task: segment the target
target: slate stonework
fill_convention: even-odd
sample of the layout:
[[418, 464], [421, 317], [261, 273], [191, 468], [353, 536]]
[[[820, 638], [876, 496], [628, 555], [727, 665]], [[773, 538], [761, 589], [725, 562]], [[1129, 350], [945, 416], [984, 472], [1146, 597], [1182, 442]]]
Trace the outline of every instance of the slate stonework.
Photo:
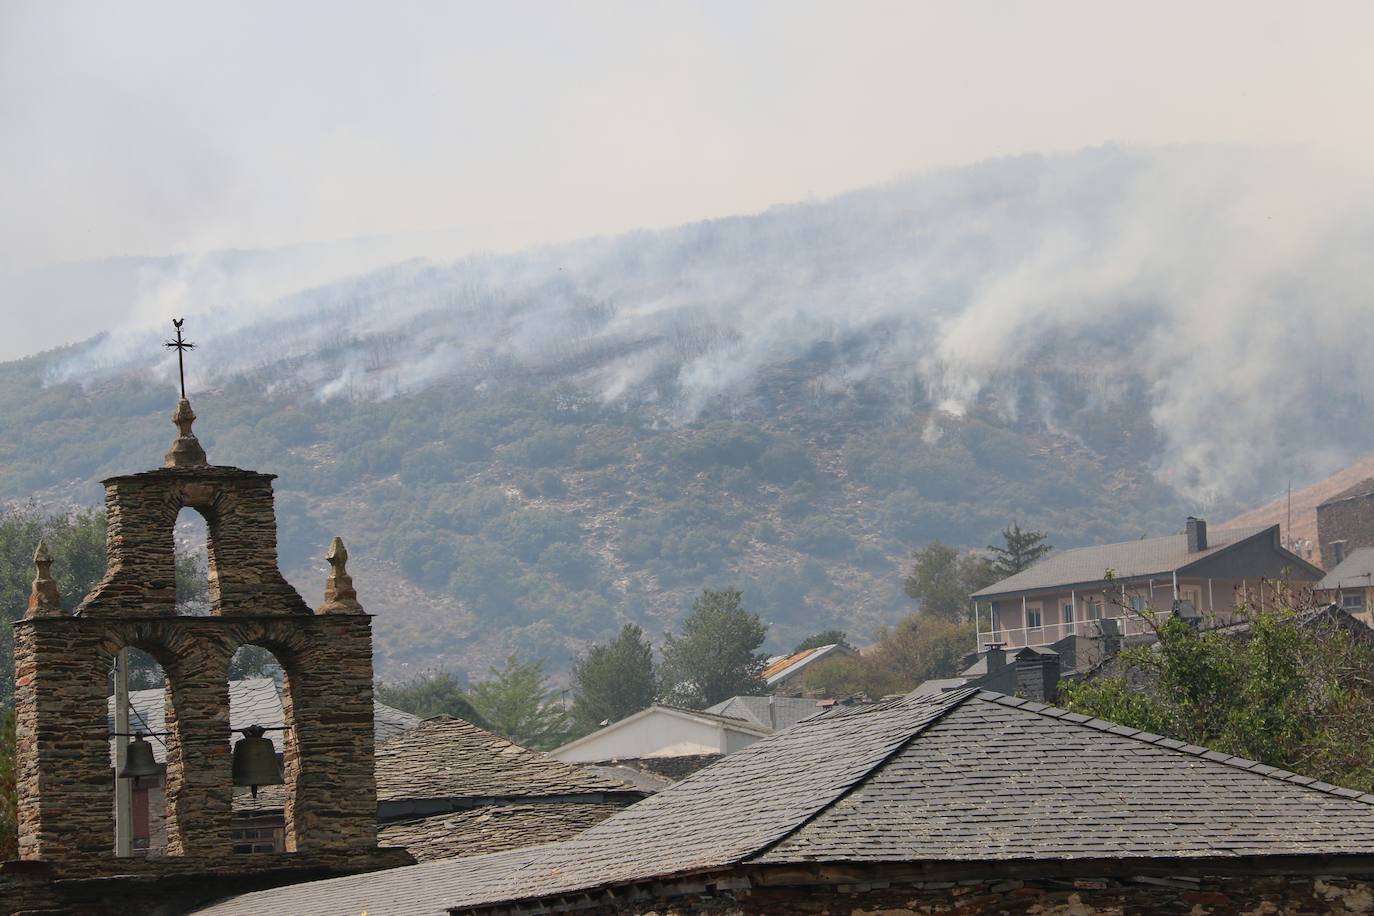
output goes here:
[[1374, 913], [1374, 883], [1361, 879], [1290, 877], [1225, 878], [1137, 881], [1087, 877], [1046, 881], [998, 880], [941, 881], [891, 885], [875, 888], [822, 886], [757, 888], [742, 892], [707, 893], [657, 901], [643, 899], [577, 910], [588, 916], [794, 916], [1003, 916], [1123, 916], [1127, 914], [1158, 914], [1162, 916], [1296, 916], [1351, 916]]
[[[65, 881], [107, 875], [112, 867], [153, 873], [222, 872], [228, 859], [239, 873], [247, 860], [233, 855], [231, 758], [229, 741], [228, 667], [237, 648], [251, 643], [273, 651], [286, 673], [283, 702], [287, 854], [252, 854], [262, 870], [290, 868], [294, 861], [349, 871], [408, 860], [377, 849], [370, 616], [358, 604], [344, 564], [347, 555], [336, 538], [326, 601], [315, 613], [283, 578], [278, 567], [271, 475], [189, 461], [174, 460], [189, 453], [189, 403], [178, 406], [179, 440], [163, 469], [105, 480], [108, 519], [106, 575], [72, 615], [61, 613], [48, 567], [52, 564], [42, 547], [34, 557], [38, 573], [28, 612], [15, 628], [19, 844], [21, 860], [58, 869]], [[113, 657], [126, 646], [145, 650], [161, 664], [167, 681], [167, 858], [139, 863], [114, 858], [106, 690]], [[184, 617], [176, 615], [173, 528], [179, 511], [187, 506], [204, 514], [208, 527], [210, 616]]]
[[[1359, 548], [1374, 546], [1374, 480], [1368, 480], [1352, 489], [1353, 493], [1348, 496], [1341, 494], [1317, 507], [1317, 524], [1321, 563], [1325, 569], [1330, 570], [1343, 558]], [[1343, 542], [1342, 555], [1338, 556], [1334, 543]]]

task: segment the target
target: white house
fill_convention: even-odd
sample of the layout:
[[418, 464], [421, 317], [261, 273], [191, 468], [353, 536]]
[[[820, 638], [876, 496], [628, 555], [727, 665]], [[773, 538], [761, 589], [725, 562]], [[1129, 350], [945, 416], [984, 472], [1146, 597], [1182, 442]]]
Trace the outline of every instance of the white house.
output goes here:
[[772, 733], [773, 729], [738, 718], [709, 712], [655, 705], [555, 749], [550, 755], [568, 763], [597, 763], [655, 758], [714, 757], [732, 753]]

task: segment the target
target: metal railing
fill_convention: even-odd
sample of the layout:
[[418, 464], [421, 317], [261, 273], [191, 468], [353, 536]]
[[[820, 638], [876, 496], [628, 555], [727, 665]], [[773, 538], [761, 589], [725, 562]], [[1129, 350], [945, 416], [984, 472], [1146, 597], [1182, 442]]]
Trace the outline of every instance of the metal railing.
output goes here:
[[986, 630], [980, 625], [978, 629], [978, 644], [979, 648], [992, 642], [1001, 643], [1006, 648], [1047, 645], [1072, 634], [1098, 638], [1106, 636], [1131, 636], [1149, 632], [1149, 622], [1132, 612], [1123, 612], [1116, 614], [1107, 614], [1100, 618], [1075, 620], [1071, 622], [1043, 623], [1039, 626], [1010, 628], [1001, 626]]

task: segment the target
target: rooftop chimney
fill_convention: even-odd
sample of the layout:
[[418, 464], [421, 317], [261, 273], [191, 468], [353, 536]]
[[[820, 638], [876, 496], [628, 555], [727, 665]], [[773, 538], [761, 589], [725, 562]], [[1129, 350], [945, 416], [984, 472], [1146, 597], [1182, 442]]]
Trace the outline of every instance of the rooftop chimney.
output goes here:
[[1194, 553], [1208, 549], [1206, 521], [1189, 516], [1186, 523], [1186, 530], [1188, 553]]
[[984, 648], [984, 656], [986, 660], [986, 672], [991, 673], [1000, 669], [1006, 665], [1006, 655], [1003, 643], [987, 643]]
[[1060, 660], [1058, 654], [1049, 650], [1038, 650], [1028, 647], [1018, 652], [1015, 657], [1018, 694], [1026, 699], [1051, 704], [1057, 701], [1057, 688], [1060, 677]]

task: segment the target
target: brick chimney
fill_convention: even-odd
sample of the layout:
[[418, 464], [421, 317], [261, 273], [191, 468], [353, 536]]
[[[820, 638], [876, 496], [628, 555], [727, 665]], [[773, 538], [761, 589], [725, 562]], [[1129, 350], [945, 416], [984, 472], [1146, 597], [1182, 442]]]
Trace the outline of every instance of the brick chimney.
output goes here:
[[1028, 647], [1017, 653], [1015, 657], [1017, 680], [1017, 692], [1021, 697], [1034, 701], [1053, 704], [1057, 701], [1057, 688], [1060, 677], [1060, 659], [1057, 653], [1047, 650], [1039, 651]]
[[1186, 523], [1186, 532], [1188, 552], [1195, 553], [1208, 549], [1207, 528], [1205, 520], [1189, 516]]

